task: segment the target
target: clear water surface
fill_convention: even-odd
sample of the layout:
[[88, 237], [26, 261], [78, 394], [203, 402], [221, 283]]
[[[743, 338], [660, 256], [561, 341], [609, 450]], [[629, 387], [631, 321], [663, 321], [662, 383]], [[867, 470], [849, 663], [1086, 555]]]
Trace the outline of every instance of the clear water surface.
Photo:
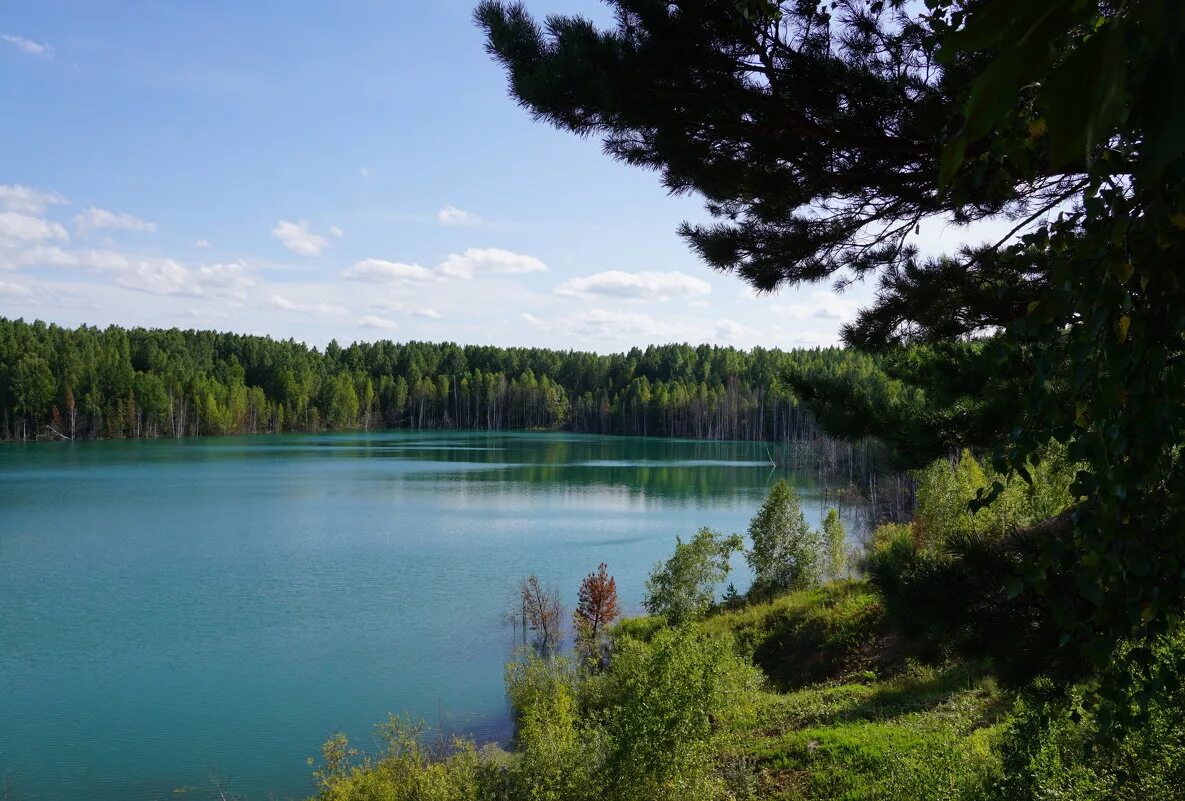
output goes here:
[[[761, 444], [531, 433], [380, 432], [371, 434], [266, 436], [178, 441], [8, 444], [0, 446], [0, 777], [26, 801], [130, 801], [210, 797], [212, 773], [245, 799], [305, 797], [313, 791], [307, 760], [333, 732], [344, 731], [362, 748], [373, 747], [372, 725], [391, 712], [412, 714], [440, 727], [491, 741], [509, 734], [501, 677], [514, 637], [506, 618], [515, 582], [531, 572], [560, 587], [570, 609], [580, 578], [605, 560], [616, 577], [624, 607], [637, 610], [648, 570], [671, 551], [676, 534], [688, 536], [704, 525], [742, 532], [772, 483], [785, 476], [797, 484], [809, 523], [819, 523], [822, 487], [772, 467]], [[747, 585], [743, 560], [737, 559], [737, 585]]]

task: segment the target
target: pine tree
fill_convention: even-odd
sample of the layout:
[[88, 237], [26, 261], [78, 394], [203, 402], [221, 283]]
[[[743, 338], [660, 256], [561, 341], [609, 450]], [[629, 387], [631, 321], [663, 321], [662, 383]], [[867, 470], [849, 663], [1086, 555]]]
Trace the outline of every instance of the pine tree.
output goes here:
[[596, 572], [588, 574], [581, 583], [578, 593], [578, 603], [573, 613], [573, 623], [576, 649], [586, 664], [599, 665], [602, 660], [608, 628], [620, 615], [620, 611], [615, 581], [607, 572], [606, 563], [600, 563]]
[[[1013, 536], [1042, 553], [1024, 572], [1028, 591], [1043, 596], [1073, 648], [1050, 648], [1059, 655], [1077, 654], [1082, 665], [1109, 663], [1125, 638], [1149, 645], [1185, 610], [1185, 492], [1179, 448], [1185, 436], [1185, 304], [1180, 272], [1185, 250], [1185, 6], [1175, 0], [1056, 2], [958, 0], [810, 3], [773, 0], [611, 0], [615, 25], [604, 31], [586, 19], [552, 15], [541, 25], [520, 5], [487, 0], [475, 12], [490, 51], [507, 70], [511, 92], [535, 117], [582, 136], [599, 135], [611, 157], [659, 172], [668, 191], [703, 196], [712, 225], [683, 225], [679, 232], [710, 267], [733, 272], [759, 290], [879, 274], [877, 297], [842, 333], [846, 343], [882, 354], [878, 391], [854, 392], [850, 376], [788, 376], [797, 394], [815, 407], [830, 430], [852, 438], [879, 434], [913, 468], [963, 446], [992, 453], [996, 469], [1028, 477], [1030, 460], [1056, 440], [1080, 466], [1072, 511]], [[945, 218], [961, 224], [1008, 215], [1012, 232], [996, 242], [925, 260], [910, 243], [910, 234]], [[1065, 598], [1047, 595], [1053, 586], [1075, 587]], [[992, 501], [1004, 484], [996, 481], [981, 503]], [[1064, 584], [1049, 581], [1051, 572], [1072, 577]]]

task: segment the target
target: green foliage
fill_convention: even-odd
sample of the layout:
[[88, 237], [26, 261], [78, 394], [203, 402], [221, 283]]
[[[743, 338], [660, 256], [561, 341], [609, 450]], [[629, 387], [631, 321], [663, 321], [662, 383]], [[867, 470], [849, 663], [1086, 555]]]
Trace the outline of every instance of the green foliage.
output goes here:
[[596, 737], [578, 720], [576, 696], [577, 677], [571, 664], [560, 658], [546, 659], [529, 650], [518, 660], [507, 666], [507, 690], [517, 721], [515, 741], [517, 759], [513, 767], [513, 784], [522, 793], [521, 797], [541, 801], [573, 801], [592, 797], [591, 773], [597, 762]]
[[887, 669], [890, 656], [877, 649], [885, 635], [880, 597], [863, 582], [830, 582], [814, 590], [789, 593], [761, 603], [752, 603], [738, 610], [719, 613], [702, 621], [699, 625], [704, 631], [727, 634], [735, 639], [739, 653], [759, 667], [775, 686], [783, 689], [854, 674], [867, 669]]
[[895, 542], [903, 541], [911, 545], [913, 538], [912, 525], [903, 523], [885, 523], [878, 526], [871, 532], [867, 545], [868, 554], [875, 554], [885, 550]]
[[735, 720], [744, 717], [749, 695], [759, 684], [759, 674], [737, 656], [728, 637], [685, 629], [662, 629], [647, 645], [626, 639], [615, 653], [609, 669], [605, 728], [608, 748], [602, 775], [607, 799], [708, 799], [721, 797], [723, 788], [713, 772], [709, 747], [715, 726], [724, 718]]
[[329, 739], [322, 750], [324, 763], [314, 774], [320, 801], [372, 801], [376, 799], [391, 799], [395, 801], [470, 801], [508, 798], [496, 757], [493, 753], [479, 753], [470, 740], [455, 740], [446, 752], [435, 752], [425, 743], [423, 725], [392, 716], [387, 722], [376, 727], [383, 749], [377, 758], [362, 757], [340, 733]]
[[[1145, 697], [1143, 717], [1128, 722], [1120, 733], [1113, 732], [1089, 707], [1088, 696], [1098, 689], [1090, 684], [1064, 689], [1045, 678], [1039, 679], [1018, 698], [1001, 747], [1004, 769], [991, 794], [992, 801], [1019, 801], [1032, 798], [1115, 799], [1122, 801], [1170, 801], [1179, 798], [1185, 783], [1185, 690], [1179, 678], [1185, 661], [1185, 629], [1179, 628], [1157, 641], [1152, 654], [1153, 671], [1167, 675], [1170, 681]], [[1140, 669], [1129, 663], [1120, 669], [1131, 672]]]
[[684, 543], [681, 538], [677, 538], [674, 554], [665, 562], [655, 566], [646, 582], [646, 596], [643, 603], [649, 613], [661, 616], [671, 625], [676, 626], [699, 618], [711, 608], [715, 600], [717, 586], [730, 574], [730, 556], [744, 546], [739, 535], [725, 536], [704, 526], [689, 542]]
[[[1036, 296], [1000, 320], [1003, 332], [993, 360], [997, 370], [1031, 376], [1006, 437], [995, 445], [998, 468], [1026, 476], [1026, 462], [1052, 439], [1067, 445], [1069, 461], [1082, 464], [1071, 490], [1077, 502], [1072, 536], [1046, 537], [1023, 575], [1026, 585], [1044, 596], [1067, 641], [1099, 668], [1114, 662], [1122, 643], [1134, 637], [1148, 645], [1185, 607], [1185, 545], [1179, 535], [1185, 524], [1185, 489], [1179, 444], [1185, 437], [1185, 378], [1182, 374], [1184, 296], [1178, 266], [1185, 254], [1185, 80], [1185, 15], [1179, 3], [1157, 0], [1121, 4], [1057, 2], [1040, 6], [992, 0], [963, 9], [952, 3], [944, 58], [978, 63], [962, 127], [952, 138], [945, 158], [952, 196], [971, 197], [988, 181], [1030, 182], [1062, 178], [1047, 207], [1075, 201], [1075, 210], [1040, 222], [1030, 232], [988, 255], [1005, 273], [1032, 275]], [[1142, 704], [1140, 681], [1105, 685], [1101, 694], [1119, 716]], [[1072, 582], [1050, 582], [1049, 574], [1072, 576]]]
[[[1017, 478], [1006, 480], [982, 466], [965, 450], [956, 462], [942, 458], [916, 474], [918, 508], [912, 524], [887, 524], [873, 531], [865, 566], [872, 581], [882, 595], [890, 622], [899, 631], [919, 639], [933, 657], [955, 653], [971, 659], [991, 655], [999, 661], [1001, 674], [1011, 683], [1024, 682], [1043, 670], [1079, 670], [1080, 661], [1058, 646], [1059, 635], [1047, 601], [1030, 591], [1024, 591], [1019, 578], [1036, 549], [1035, 537], [1025, 534], [1030, 528], [1063, 511], [1068, 503], [1072, 468], [1065, 460], [1063, 449], [1053, 447], [1030, 469], [1031, 484]], [[994, 479], [1003, 485], [992, 506], [973, 510], [972, 500]], [[1064, 574], [1049, 573], [1047, 581], [1067, 592], [1072, 579]]]
[[688, 629], [662, 629], [647, 643], [620, 637], [609, 670], [600, 674], [579, 673], [564, 659], [544, 659], [529, 650], [507, 668], [507, 686], [517, 722], [514, 753], [485, 749], [477, 751], [471, 741], [456, 741], [447, 749], [434, 751], [425, 745], [422, 728], [394, 718], [379, 729], [386, 747], [376, 759], [360, 756], [340, 734], [325, 744], [323, 764], [315, 774], [321, 800], [336, 801], [391, 799], [402, 801], [533, 799], [539, 801], [635, 801], [724, 800], [722, 782], [715, 767], [711, 745], [721, 726], [745, 721], [751, 709], [751, 698], [760, 686], [760, 674], [737, 655], [730, 637]]
[[359, 399], [351, 376], [345, 373], [340, 373], [334, 380], [330, 387], [326, 419], [329, 424], [337, 428], [348, 428], [356, 425], [360, 407]]
[[[673, 4], [651, 0], [612, 0], [614, 26], [605, 31], [582, 17], [551, 15], [545, 23], [532, 18], [521, 4], [486, 0], [474, 12], [490, 52], [505, 68], [511, 92], [536, 118], [579, 135], [602, 137], [606, 153], [626, 163], [657, 170], [668, 190], [702, 196], [713, 224], [681, 226], [680, 233], [713, 268], [735, 271], [759, 289], [770, 290], [783, 281], [818, 281], [841, 267], [868, 272], [900, 260], [899, 236], [913, 227], [913, 217], [941, 213], [946, 205], [934, 186], [939, 156], [932, 139], [948, 120], [950, 95], [959, 89], [963, 75], [937, 73], [927, 66], [934, 45], [923, 19], [901, 11], [899, 3], [710, 2]], [[893, 211], [912, 222], [884, 226]], [[994, 208], [975, 209], [982, 217]]]
[[832, 579], [841, 577], [845, 571], [847, 554], [846, 532], [837, 509], [830, 509], [822, 522], [822, 539], [825, 544], [826, 552], [826, 574]]
[[[1157, 675], [1161, 689], [1145, 702], [1146, 716], [1116, 740], [1085, 703], [1098, 683], [1062, 688], [1042, 678], [1015, 696], [999, 686], [983, 662], [916, 663], [911, 646], [886, 628], [877, 592], [866, 583], [845, 580], [714, 615], [674, 629], [655, 618], [622, 622], [613, 632], [613, 655], [606, 672], [590, 675], [562, 658], [545, 659], [528, 650], [507, 668], [507, 687], [517, 723], [513, 753], [464, 741], [433, 747], [426, 744], [423, 728], [395, 718], [378, 728], [384, 751], [373, 759], [360, 754], [340, 735], [327, 742], [317, 779], [320, 800], [347, 801], [378, 799], [496, 801], [533, 798], [554, 801], [735, 801], [758, 798], [798, 801], [1028, 801], [1032, 799], [1175, 801], [1185, 778], [1185, 691], [1179, 677], [1185, 661], [1185, 628], [1158, 640], [1147, 667], [1127, 658], [1116, 669]], [[760, 664], [782, 692], [772, 692], [750, 663], [749, 654]], [[822, 652], [830, 657], [812, 662], [810, 656]], [[911, 544], [900, 538], [889, 549]]]
[[570, 351], [385, 341], [328, 347], [322, 352], [294, 341], [205, 331], [81, 327], [76, 329], [0, 318], [0, 438], [42, 436], [53, 406], [58, 406], [71, 437], [144, 437], [379, 427], [501, 429], [564, 429], [589, 433], [642, 434], [721, 439], [813, 439], [818, 433], [813, 420], [777, 378], [793, 365], [825, 364], [850, 358], [836, 348], [788, 351], [681, 345], [651, 346], [609, 355]]
[[919, 541], [923, 546], [940, 549], [949, 538], [960, 533], [983, 533], [990, 524], [986, 510], [982, 509], [972, 513], [969, 507], [980, 492], [988, 489], [987, 476], [968, 450], [963, 450], [956, 463], [952, 464], [946, 460], [937, 460], [914, 475], [917, 485], [917, 508], [914, 519]]
[[[1070, 489], [1074, 472], [1065, 457], [1065, 448], [1055, 443], [1043, 450], [1035, 464], [1031, 462], [1025, 467], [1030, 480], [1004, 476], [981, 464], [969, 451], [964, 449], [956, 461], [939, 459], [915, 473], [917, 504], [913, 525], [914, 541], [921, 547], [940, 551], [951, 538], [962, 535], [999, 536], [1036, 524], [1065, 510], [1072, 503]], [[975, 501], [998, 483], [999, 487], [990, 505], [976, 507]]]
[[779, 480], [771, 489], [769, 496], [749, 525], [748, 533], [753, 545], [745, 556], [754, 573], [754, 582], [749, 594], [755, 598], [767, 597], [787, 591], [807, 588], [817, 584], [821, 576], [822, 544], [818, 535], [808, 527], [794, 492], [784, 480]]
[[[1185, 461], [1185, 298], [1180, 269], [1185, 249], [1185, 10], [1178, 0], [927, 1], [924, 11], [902, 2], [731, 2], [684, 4], [644, 0], [614, 0], [613, 26], [604, 31], [584, 18], [553, 16], [540, 25], [519, 5], [486, 0], [475, 12], [490, 51], [506, 69], [512, 94], [536, 117], [580, 135], [600, 135], [610, 156], [660, 172], [668, 190], [700, 194], [715, 223], [681, 228], [692, 248], [713, 268], [735, 272], [758, 290], [880, 272], [878, 298], [844, 329], [845, 342], [882, 353], [874, 371], [885, 378], [864, 388], [846, 372], [791, 373], [790, 382], [832, 429], [852, 438], [882, 434], [906, 464], [922, 465], [953, 449], [993, 450], [996, 472], [1029, 481], [1031, 466], [1053, 441], [1067, 447], [1067, 462], [1077, 465], [1072, 526], [1055, 527], [1025, 559], [1021, 577], [1084, 660], [1105, 667], [1131, 636], [1148, 644], [1185, 610]], [[999, 242], [924, 261], [909, 243], [910, 233], [943, 217], [960, 224], [1006, 215], [1019, 223]], [[1106, 687], [1114, 711], [1139, 706], [1139, 688]], [[999, 499], [1009, 482], [997, 478], [984, 500]]]
[[35, 419], [45, 416], [53, 399], [54, 383], [53, 376], [46, 360], [35, 355], [28, 355], [21, 358], [16, 364], [11, 381], [11, 390], [14, 401], [14, 410], [17, 414]]

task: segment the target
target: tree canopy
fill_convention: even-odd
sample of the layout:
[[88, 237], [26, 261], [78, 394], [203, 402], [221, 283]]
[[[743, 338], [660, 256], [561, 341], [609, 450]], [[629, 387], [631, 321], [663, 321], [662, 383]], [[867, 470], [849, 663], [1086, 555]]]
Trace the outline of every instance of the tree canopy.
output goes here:
[[[0, 317], [0, 438], [46, 436], [89, 437], [143, 437], [389, 427], [405, 428], [560, 429], [603, 434], [643, 434], [722, 439], [813, 439], [817, 431], [813, 418], [779, 377], [790, 370], [840, 370], [839, 362], [872, 360], [837, 348], [786, 351], [679, 344], [632, 349], [616, 354], [439, 343], [383, 341], [313, 348], [296, 341], [209, 331], [82, 326], [76, 329]], [[53, 426], [55, 409], [63, 424]]]
[[819, 583], [822, 572], [822, 543], [818, 534], [810, 529], [801, 510], [797, 495], [785, 480], [779, 480], [771, 489], [767, 499], [749, 524], [748, 531], [753, 546], [745, 556], [755, 576], [749, 595], [754, 598], [770, 597], [790, 591], [809, 588]]
[[[672, 193], [698, 193], [715, 223], [683, 226], [679, 232], [712, 268], [734, 272], [760, 291], [828, 278], [841, 287], [865, 276], [877, 280], [877, 298], [842, 332], [847, 343], [883, 354], [872, 390], [848, 396], [854, 381], [842, 373], [791, 375], [791, 382], [840, 434], [882, 434], [916, 467], [963, 445], [994, 452], [997, 469], [1023, 477], [1050, 442], [1065, 444], [1070, 463], [1080, 464], [1073, 513], [1039, 528], [1039, 551], [1022, 576], [1028, 591], [1047, 594], [1066, 575], [1075, 591], [1049, 598], [1066, 646], [1104, 667], [1122, 640], [1150, 643], [1185, 607], [1185, 338], [1185, 5], [1171, 0], [1017, 2], [1013, 0], [838, 0], [831, 2], [613, 0], [616, 24], [606, 31], [579, 17], [532, 18], [523, 5], [488, 0], [475, 11], [491, 52], [506, 69], [512, 95], [537, 118], [578, 134], [600, 136], [610, 156], [657, 171]], [[924, 259], [909, 242], [918, 226], [966, 222], [1005, 217], [1015, 226], [1002, 240]], [[980, 501], [990, 501], [1004, 486], [999, 481]]]

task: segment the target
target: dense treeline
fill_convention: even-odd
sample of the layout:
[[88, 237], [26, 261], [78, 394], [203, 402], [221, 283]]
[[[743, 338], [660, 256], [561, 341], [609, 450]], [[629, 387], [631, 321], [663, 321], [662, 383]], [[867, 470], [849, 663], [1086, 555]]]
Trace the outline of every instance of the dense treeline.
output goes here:
[[296, 341], [209, 331], [80, 327], [76, 329], [0, 318], [0, 437], [127, 438], [385, 427], [406, 428], [558, 429], [605, 434], [641, 434], [719, 439], [812, 440], [817, 434], [814, 420], [780, 379], [790, 371], [850, 373], [870, 359], [842, 349], [781, 350], [681, 345], [654, 346], [611, 355], [542, 349], [382, 341], [341, 347], [333, 341], [322, 351]]

